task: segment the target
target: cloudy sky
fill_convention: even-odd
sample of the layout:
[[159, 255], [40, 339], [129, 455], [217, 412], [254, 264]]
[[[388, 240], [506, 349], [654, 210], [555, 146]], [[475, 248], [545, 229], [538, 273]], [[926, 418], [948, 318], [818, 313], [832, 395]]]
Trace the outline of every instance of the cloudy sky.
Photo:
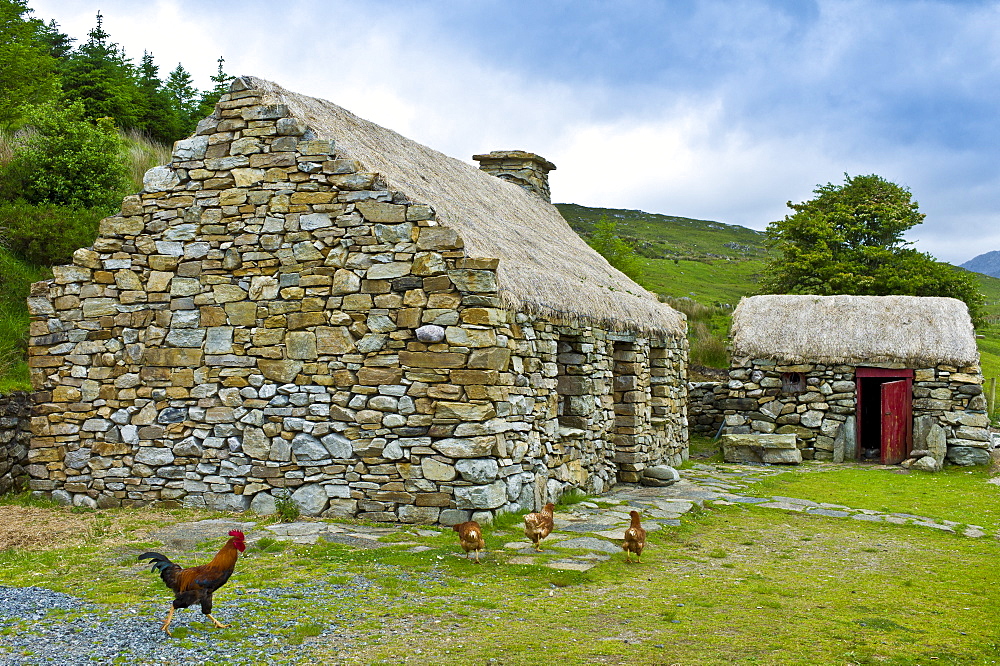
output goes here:
[[709, 219], [760, 229], [787, 212], [784, 202], [810, 199], [816, 185], [844, 181], [842, 176], [875, 173], [910, 188], [928, 219], [908, 235], [918, 248], [955, 264], [1000, 247], [1000, 1], [836, 0], [311, 0], [28, 0], [38, 19], [55, 19], [63, 31], [82, 41], [101, 10], [105, 29], [136, 63], [148, 49], [165, 75], [180, 61], [205, 89], [221, 55], [228, 74], [251, 74], [274, 80], [289, 89], [328, 100], [452, 156], [471, 162], [471, 154], [498, 149], [521, 149], [539, 153], [558, 165], [551, 177], [553, 200]]

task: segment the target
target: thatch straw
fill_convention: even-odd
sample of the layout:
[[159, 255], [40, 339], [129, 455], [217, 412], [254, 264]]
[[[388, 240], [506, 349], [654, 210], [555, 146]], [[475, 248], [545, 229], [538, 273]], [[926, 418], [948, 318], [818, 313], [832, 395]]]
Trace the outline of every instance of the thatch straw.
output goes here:
[[625, 330], [677, 337], [685, 334], [684, 317], [625, 276], [579, 238], [553, 206], [519, 187], [487, 174], [472, 165], [450, 157], [358, 117], [332, 103], [290, 92], [271, 82], [253, 77], [242, 77], [244, 83], [263, 92], [264, 103], [285, 103], [293, 115], [305, 121], [320, 138], [334, 140], [338, 156], [358, 160], [366, 170], [380, 173], [391, 189], [402, 193], [414, 202], [433, 205], [439, 223], [459, 231], [469, 257], [500, 259], [498, 278], [501, 299], [512, 309], [542, 316], [559, 323], [594, 325], [613, 330]]
[[780, 362], [861, 365], [868, 363], [904, 363], [912, 366], [927, 367], [942, 363], [960, 366], [978, 364], [978, 355], [974, 331], [967, 307], [962, 301], [950, 298], [899, 296], [865, 296], [765, 295], [744, 298], [734, 311], [731, 333], [733, 356], [773, 359]]

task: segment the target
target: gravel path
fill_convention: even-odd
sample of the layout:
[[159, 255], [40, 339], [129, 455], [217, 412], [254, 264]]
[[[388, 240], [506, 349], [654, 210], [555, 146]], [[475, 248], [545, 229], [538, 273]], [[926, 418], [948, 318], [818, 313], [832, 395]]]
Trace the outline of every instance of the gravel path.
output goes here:
[[[224, 664], [299, 663], [300, 658], [290, 637], [298, 619], [277, 620], [288, 613], [268, 613], [274, 606], [293, 603], [305, 609], [323, 609], [317, 615], [329, 622], [318, 631], [323, 640], [348, 646], [357, 638], [350, 630], [351, 620], [330, 607], [331, 603], [351, 597], [370, 586], [370, 581], [358, 577], [347, 586], [322, 585], [298, 586], [291, 592], [280, 589], [261, 591], [236, 599], [230, 597], [214, 611], [219, 620], [255, 626], [258, 631], [237, 641], [226, 639], [223, 629], [193, 629], [183, 638], [168, 638], [159, 628], [170, 601], [153, 606], [148, 604], [117, 609], [112, 613], [109, 609], [72, 596], [38, 587], [17, 588], [0, 586], [0, 664], [11, 666], [54, 664], [65, 666], [105, 664]], [[177, 611], [172, 627], [173, 631], [204, 620], [200, 610]]]

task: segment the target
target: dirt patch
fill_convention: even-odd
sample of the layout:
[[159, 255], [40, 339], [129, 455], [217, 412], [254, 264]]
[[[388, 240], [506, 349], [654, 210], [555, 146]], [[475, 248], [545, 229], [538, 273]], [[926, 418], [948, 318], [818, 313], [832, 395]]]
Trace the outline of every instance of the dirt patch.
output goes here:
[[28, 550], [44, 550], [57, 547], [64, 547], [83, 540], [90, 534], [91, 526], [87, 516], [75, 514], [66, 511], [9, 505], [0, 507], [0, 551], [13, 548]]

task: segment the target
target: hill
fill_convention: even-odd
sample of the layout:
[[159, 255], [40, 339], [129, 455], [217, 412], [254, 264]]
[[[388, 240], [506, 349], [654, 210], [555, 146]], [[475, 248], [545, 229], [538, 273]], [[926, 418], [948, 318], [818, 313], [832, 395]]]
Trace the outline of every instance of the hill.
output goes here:
[[1000, 278], [1000, 251], [992, 251], [977, 256], [961, 265], [964, 269], [990, 276]]
[[[644, 286], [661, 295], [688, 314], [693, 362], [714, 367], [726, 367], [724, 342], [729, 326], [728, 312], [742, 297], [756, 292], [757, 276], [769, 257], [763, 232], [725, 223], [629, 210], [588, 207], [575, 204], [556, 204], [573, 229], [586, 239], [593, 233], [595, 223], [605, 216], [616, 222], [620, 235], [633, 243], [645, 260]], [[1000, 273], [1000, 252], [989, 252], [965, 264], [960, 269], [970, 269], [986, 299], [986, 319], [989, 324], [977, 331], [983, 371], [986, 377], [1000, 377], [1000, 275], [995, 277], [969, 265], [980, 259], [979, 267], [992, 258]]]
[[756, 277], [769, 257], [763, 232], [725, 223], [630, 210], [600, 208], [561, 203], [556, 205], [573, 229], [586, 240], [593, 232], [595, 223], [605, 216], [616, 222], [619, 234], [632, 243], [645, 260], [645, 278], [641, 282], [650, 290], [671, 298], [691, 298], [705, 305], [734, 306], [741, 297], [755, 292]]

